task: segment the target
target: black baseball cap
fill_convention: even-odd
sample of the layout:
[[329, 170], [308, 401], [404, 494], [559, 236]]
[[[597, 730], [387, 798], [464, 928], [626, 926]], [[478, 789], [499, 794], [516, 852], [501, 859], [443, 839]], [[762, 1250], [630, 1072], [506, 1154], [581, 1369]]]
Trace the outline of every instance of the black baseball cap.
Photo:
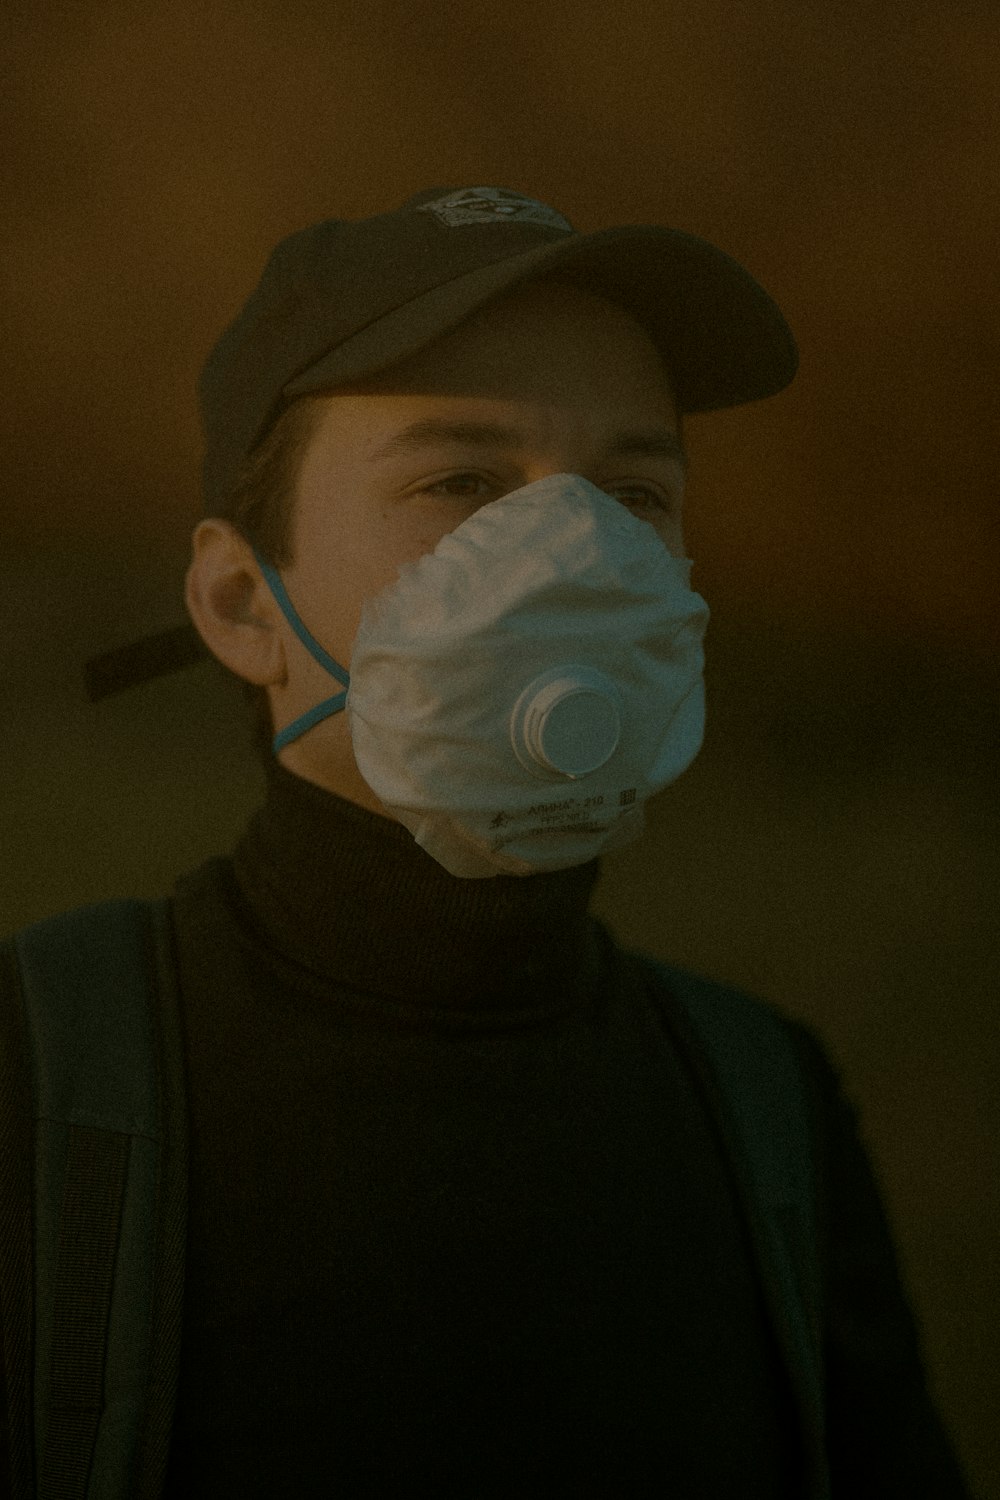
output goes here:
[[[624, 225], [582, 234], [554, 207], [500, 186], [426, 188], [392, 210], [361, 220], [327, 219], [291, 234], [275, 247], [252, 294], [210, 352], [199, 378], [198, 395], [205, 444], [202, 471], [204, 515], [218, 514], [234, 487], [245, 458], [294, 398], [373, 377], [448, 332], [492, 297], [539, 274], [556, 271], [594, 292], [618, 301], [641, 322], [663, 355], [683, 415], [729, 408], [777, 394], [792, 381], [799, 363], [795, 340], [778, 306], [746, 269], [712, 244], [685, 231], [660, 225]], [[211, 655], [190, 621], [86, 662], [84, 676], [92, 702]]]

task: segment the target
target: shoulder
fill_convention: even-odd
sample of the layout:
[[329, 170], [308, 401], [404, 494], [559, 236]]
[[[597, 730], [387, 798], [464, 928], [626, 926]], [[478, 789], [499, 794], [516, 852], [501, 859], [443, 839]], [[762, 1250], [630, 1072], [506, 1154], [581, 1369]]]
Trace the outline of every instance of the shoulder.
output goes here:
[[619, 949], [619, 957], [638, 979], [645, 980], [661, 1003], [676, 1010], [680, 1007], [689, 1015], [709, 1020], [722, 1036], [727, 1027], [737, 1028], [742, 1041], [748, 1034], [779, 1035], [793, 1052], [802, 1072], [821, 1093], [837, 1093], [840, 1088], [839, 1076], [825, 1041], [816, 1025], [793, 1015], [771, 998], [754, 990], [733, 984], [704, 972], [668, 963], [640, 950]]
[[619, 958], [636, 982], [646, 982], [666, 1022], [689, 1055], [711, 1056], [717, 1072], [722, 1068], [730, 1084], [754, 1084], [758, 1089], [785, 1086], [791, 1069], [799, 1081], [803, 1106], [808, 1114], [810, 1131], [819, 1159], [834, 1154], [859, 1164], [858, 1109], [845, 1087], [843, 1074], [817, 1024], [794, 1015], [768, 996], [705, 973], [659, 960], [642, 951], [618, 949]]

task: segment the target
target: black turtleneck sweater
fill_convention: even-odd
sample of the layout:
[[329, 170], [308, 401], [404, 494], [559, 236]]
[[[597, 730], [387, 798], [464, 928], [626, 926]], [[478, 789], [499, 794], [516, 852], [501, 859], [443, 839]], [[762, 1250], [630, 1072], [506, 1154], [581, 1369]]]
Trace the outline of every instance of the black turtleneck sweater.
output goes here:
[[[454, 879], [403, 828], [308, 783], [274, 762], [265, 801], [231, 858], [215, 858], [176, 884], [174, 900], [190, 1122], [189, 1221], [180, 1381], [166, 1487], [169, 1500], [556, 1497], [787, 1500], [798, 1495], [799, 1444], [790, 1390], [766, 1314], [729, 1168], [692, 1076], [648, 994], [627, 985], [609, 932], [587, 912], [599, 864], [529, 878]], [[824, 1130], [830, 1213], [830, 1433], [834, 1496], [965, 1496], [924, 1386], [915, 1328], [897, 1277], [889, 1231], [850, 1108], [815, 1035], [788, 1019], [809, 1069]]]

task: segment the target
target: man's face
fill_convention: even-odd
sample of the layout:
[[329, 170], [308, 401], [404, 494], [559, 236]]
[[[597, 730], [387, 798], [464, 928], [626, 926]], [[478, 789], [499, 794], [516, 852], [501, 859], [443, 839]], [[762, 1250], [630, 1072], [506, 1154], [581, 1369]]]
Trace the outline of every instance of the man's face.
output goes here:
[[[348, 668], [364, 601], [394, 582], [401, 567], [425, 554], [481, 506], [553, 473], [576, 473], [606, 491], [652, 527], [670, 550], [683, 556], [682, 511], [685, 471], [681, 456], [612, 452], [615, 438], [626, 432], [657, 433], [680, 440], [679, 421], [670, 383], [656, 348], [640, 324], [615, 303], [566, 285], [538, 281], [516, 289], [479, 310], [456, 329], [379, 378], [331, 394], [300, 469], [294, 507], [292, 563], [281, 570], [289, 595], [311, 632], [338, 663]], [[353, 766], [346, 715], [337, 714], [279, 752], [279, 759], [298, 774], [384, 813]], [[287, 680], [269, 689], [278, 728], [339, 689], [288, 630]], [[504, 426], [519, 434], [512, 441], [434, 440], [386, 454], [379, 451], [412, 423], [426, 421]]]

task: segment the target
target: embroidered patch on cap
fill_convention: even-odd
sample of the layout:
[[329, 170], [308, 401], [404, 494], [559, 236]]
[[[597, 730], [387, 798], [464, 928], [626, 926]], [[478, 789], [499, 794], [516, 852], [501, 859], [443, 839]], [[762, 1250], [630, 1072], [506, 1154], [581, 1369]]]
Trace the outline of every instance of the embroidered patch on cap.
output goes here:
[[431, 211], [448, 227], [472, 224], [522, 222], [528, 222], [572, 232], [572, 225], [557, 211], [540, 201], [500, 188], [481, 186], [458, 191], [444, 198], [419, 206], [418, 211]]

